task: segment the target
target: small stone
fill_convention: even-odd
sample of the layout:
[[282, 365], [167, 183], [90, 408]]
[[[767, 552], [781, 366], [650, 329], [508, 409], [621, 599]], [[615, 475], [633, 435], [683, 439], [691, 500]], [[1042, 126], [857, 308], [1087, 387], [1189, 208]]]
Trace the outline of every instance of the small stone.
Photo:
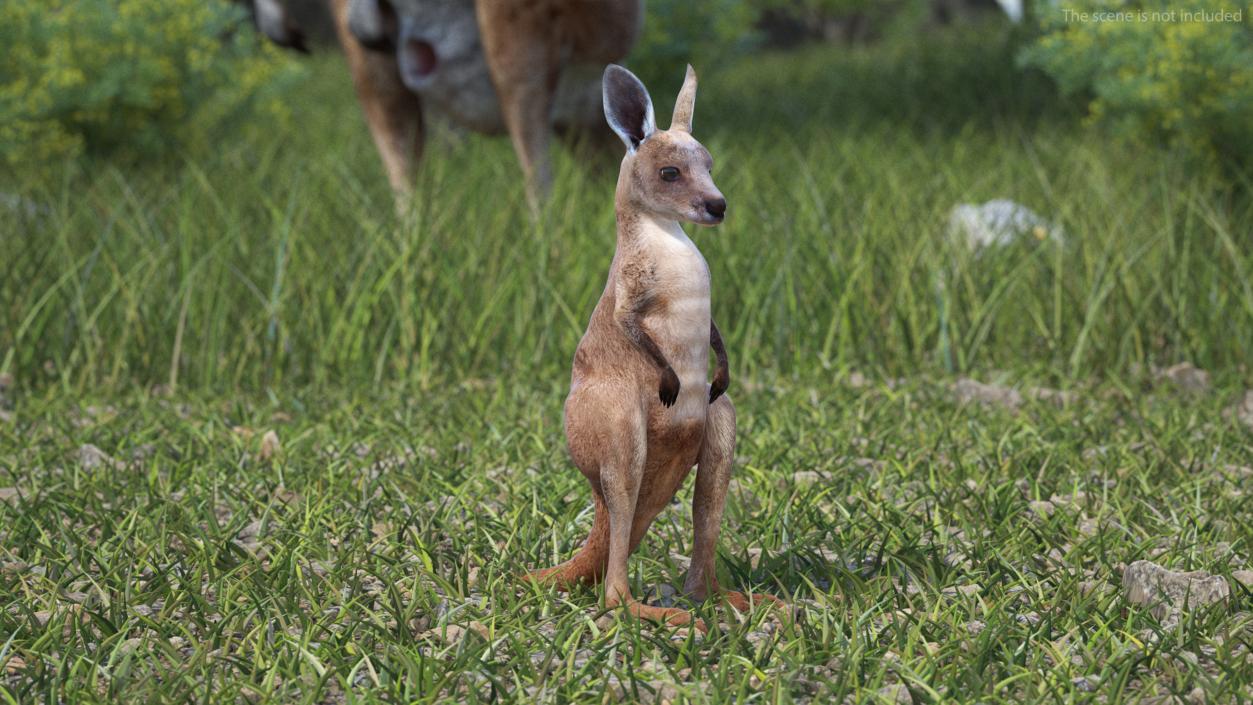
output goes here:
[[1203, 571], [1180, 572], [1172, 571], [1145, 560], [1132, 562], [1123, 572], [1123, 585], [1128, 602], [1149, 606], [1155, 617], [1167, 622], [1173, 622], [1179, 609], [1190, 609], [1227, 600], [1231, 591], [1226, 580]]
[[1179, 390], [1186, 393], [1198, 393], [1206, 391], [1210, 388], [1210, 378], [1209, 373], [1202, 369], [1196, 367], [1191, 363], [1185, 361], [1157, 372], [1156, 376], [1158, 380], [1164, 380], [1170, 382]]
[[649, 587], [646, 591], [644, 598], [644, 602], [649, 605], [663, 607], [673, 607], [677, 601], [678, 592], [675, 587], [669, 584], [661, 584], [654, 587]]
[[1097, 520], [1089, 517], [1084, 517], [1080, 522], [1078, 529], [1081, 535], [1089, 537], [1097, 535], [1100, 529], [1100, 525]]
[[748, 548], [746, 552], [748, 556], [750, 568], [755, 570], [760, 563], [763, 553], [763, 549], [755, 547], [753, 548]]
[[105, 467], [112, 468], [117, 468], [117, 462], [111, 457], [99, 448], [91, 444], [83, 444], [78, 450], [77, 455], [77, 459], [82, 468], [86, 470], [93, 470]]
[[1241, 585], [1249, 589], [1253, 590], [1253, 570], [1238, 570], [1232, 572], [1232, 578]]
[[1099, 676], [1089, 675], [1072, 678], [1072, 683], [1077, 690], [1084, 692], [1096, 692], [1100, 682]]
[[1033, 627], [1038, 625], [1042, 620], [1042, 619], [1038, 612], [1033, 612], [1035, 611], [1016, 615], [1015, 619], [1018, 623]]
[[973, 636], [976, 636], [983, 632], [986, 628], [986, 624], [980, 620], [972, 620], [965, 625], [967, 632]]
[[941, 594], [948, 596], [953, 596], [960, 595], [966, 597], [972, 597], [978, 595], [981, 589], [979, 585], [975, 584], [965, 584], [963, 585], [947, 587], [941, 590]]
[[882, 700], [899, 705], [911, 705], [913, 701], [912, 696], [906, 686], [898, 683], [886, 686], [878, 690], [877, 694]]
[[129, 638], [120, 643], [117, 648], [118, 653], [123, 656], [133, 654], [143, 644], [143, 640], [139, 638]]
[[797, 485], [807, 486], [819, 483], [825, 479], [823, 475], [817, 471], [808, 470], [806, 471], [800, 471], [793, 473], [792, 478], [793, 483]]
[[1029, 509], [1039, 517], [1044, 518], [1050, 517], [1055, 513], [1056, 509], [1054, 504], [1047, 500], [1036, 500], [1029, 503]]
[[4, 487], [0, 489], [0, 502], [16, 502], [20, 495], [18, 489], [15, 487]]
[[262, 437], [258, 454], [259, 459], [263, 461], [269, 461], [281, 451], [281, 443], [277, 434], [274, 430], [268, 430]]
[[760, 630], [756, 630], [746, 634], [745, 639], [755, 647], [760, 645], [762, 643], [768, 641], [772, 638], [772, 634], [770, 631]]
[[26, 662], [20, 655], [12, 655], [5, 663], [5, 672], [9, 675], [16, 675], [26, 668]]

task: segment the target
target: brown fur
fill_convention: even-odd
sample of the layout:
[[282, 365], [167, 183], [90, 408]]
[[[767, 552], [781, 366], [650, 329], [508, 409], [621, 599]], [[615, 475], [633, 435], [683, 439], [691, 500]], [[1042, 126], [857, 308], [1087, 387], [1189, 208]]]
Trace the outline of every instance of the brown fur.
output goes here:
[[[616, 189], [617, 243], [606, 286], [575, 354], [570, 392], [565, 405], [565, 427], [571, 458], [591, 485], [594, 510], [593, 528], [579, 553], [561, 565], [529, 575], [530, 579], [562, 586], [605, 581], [607, 605], [625, 605], [634, 615], [680, 625], [693, 621], [687, 611], [639, 604], [631, 595], [627, 578], [627, 556], [636, 549], [654, 518], [669, 503], [694, 465], [698, 467], [693, 503], [694, 549], [684, 591], [694, 600], [720, 593], [737, 608], [747, 609], [751, 600], [740, 593], [722, 593], [714, 574], [714, 555], [735, 449], [735, 410], [725, 390], [729, 382], [726, 351], [709, 311], [709, 273], [703, 257], [679, 227], [680, 220], [710, 225], [721, 222], [726, 203], [710, 178], [711, 157], [690, 134], [696, 78], [690, 67], [669, 131], [657, 132], [651, 124], [651, 105], [641, 83], [625, 70], [611, 66], [604, 75], [606, 116], [628, 145]], [[706, 384], [709, 345], [714, 347], [719, 366], [712, 386]], [[673, 181], [660, 176], [666, 168], [679, 170]]]
[[344, 51], [357, 95], [390, 184], [398, 194], [407, 194], [411, 188], [413, 170], [421, 156], [424, 140], [422, 112], [420, 98], [406, 88], [400, 78], [393, 54], [369, 50], [360, 44], [348, 28], [348, 0], [331, 0], [331, 8], [338, 38]]

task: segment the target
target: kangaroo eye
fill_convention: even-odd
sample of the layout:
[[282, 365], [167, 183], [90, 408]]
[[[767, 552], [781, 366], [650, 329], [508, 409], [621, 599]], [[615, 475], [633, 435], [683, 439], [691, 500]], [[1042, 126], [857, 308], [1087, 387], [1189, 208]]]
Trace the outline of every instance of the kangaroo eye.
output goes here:
[[679, 169], [675, 167], [663, 167], [660, 171], [660, 176], [663, 181], [672, 182], [677, 181], [680, 175]]

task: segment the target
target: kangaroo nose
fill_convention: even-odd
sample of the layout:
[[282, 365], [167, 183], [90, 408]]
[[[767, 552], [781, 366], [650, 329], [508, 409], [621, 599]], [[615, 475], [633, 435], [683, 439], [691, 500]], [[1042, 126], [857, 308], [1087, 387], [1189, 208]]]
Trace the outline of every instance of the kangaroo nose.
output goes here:
[[707, 212], [712, 216], [716, 218], [721, 218], [724, 216], [726, 209], [726, 201], [723, 197], [718, 199], [706, 200], [704, 204]]

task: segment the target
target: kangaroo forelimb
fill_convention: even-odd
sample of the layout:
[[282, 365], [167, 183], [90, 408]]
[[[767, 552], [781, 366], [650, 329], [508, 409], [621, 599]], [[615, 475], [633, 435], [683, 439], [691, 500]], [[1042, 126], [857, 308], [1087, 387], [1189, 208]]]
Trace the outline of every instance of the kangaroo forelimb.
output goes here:
[[716, 323], [711, 318], [710, 339], [710, 344], [716, 356], [717, 366], [711, 385], [709, 400], [711, 404], [728, 389], [730, 380], [728, 358], [725, 346]]

